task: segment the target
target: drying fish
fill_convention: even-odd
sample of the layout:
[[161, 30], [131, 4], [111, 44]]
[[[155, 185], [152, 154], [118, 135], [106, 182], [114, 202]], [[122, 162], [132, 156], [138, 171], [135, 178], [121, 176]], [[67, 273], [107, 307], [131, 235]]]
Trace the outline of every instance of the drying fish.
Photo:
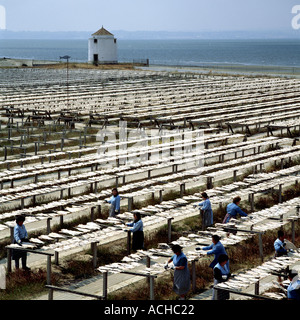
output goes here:
[[89, 229], [78, 227], [76, 227], [74, 228], [82, 233], [88, 232], [89, 230]]
[[190, 234], [186, 237], [191, 238], [199, 238], [199, 235], [195, 234]]
[[249, 278], [245, 278], [245, 277], [238, 275], [240, 276], [236, 276], [235, 279], [241, 281], [245, 283], [249, 283], [250, 285], [251, 282]]
[[137, 254], [132, 254], [128, 256], [131, 258], [137, 260], [141, 259], [141, 256]]
[[281, 290], [286, 293], [287, 293], [287, 290], [276, 281], [273, 280], [272, 283], [273, 285]]
[[65, 229], [61, 229], [63, 230], [60, 230], [60, 233], [68, 234], [69, 235], [74, 236], [82, 234], [82, 232]]
[[106, 272], [110, 270], [110, 268], [103, 266], [102, 268], [102, 266], [97, 269], [101, 272]]
[[228, 286], [231, 286], [233, 288], [247, 288], [249, 285], [241, 281], [235, 280], [236, 281], [232, 280], [230, 280], [227, 282]]
[[26, 243], [27, 242], [23, 242], [21, 247], [19, 244], [10, 244], [9, 247], [12, 248], [21, 248], [28, 249], [32, 249], [36, 248], [36, 245], [32, 244], [28, 242]]
[[280, 300], [284, 298], [285, 297], [280, 294], [278, 292], [277, 294], [272, 292], [273, 293], [269, 292], [266, 292], [262, 295], [273, 298], [274, 299]]
[[183, 237], [183, 236], [179, 238], [178, 241], [190, 241], [190, 239], [186, 237]]
[[159, 256], [151, 255], [151, 259], [156, 260], [158, 260], [160, 257]]
[[55, 239], [47, 235], [40, 235], [42, 236], [37, 237], [42, 240], [52, 241]]
[[51, 234], [50, 232], [48, 236], [52, 238], [61, 239], [65, 239], [66, 237], [60, 234], [52, 232]]
[[136, 260], [131, 258], [130, 258], [126, 256], [120, 261], [127, 262], [133, 262]]
[[183, 199], [178, 198], [180, 199], [175, 199], [175, 201], [179, 203], [185, 204], [189, 203], [185, 200]]
[[136, 251], [138, 252], [137, 253], [142, 257], [143, 257], [147, 256], [147, 251], [146, 251], [140, 249]]
[[102, 219], [96, 219], [97, 222], [102, 223], [106, 223], [109, 221]]
[[168, 244], [164, 243], [159, 243], [158, 246], [159, 249], [169, 249], [170, 248]]
[[219, 283], [215, 286], [216, 288], [225, 289], [233, 289], [237, 290], [240, 288], [237, 288], [233, 287], [226, 282], [222, 282], [224, 283]]
[[298, 249], [293, 243], [286, 239], [284, 240], [286, 241], [284, 241], [286, 245], [285, 248], [286, 250], [290, 250], [291, 249], [297, 251]]
[[134, 267], [140, 267], [143, 265], [141, 263], [133, 262], [129, 263]]
[[37, 238], [30, 238], [29, 241], [33, 243], [43, 245], [45, 242]]
[[249, 279], [254, 281], [259, 279], [261, 277], [255, 273], [251, 274], [249, 273], [251, 272], [248, 272], [242, 275], [242, 276], [246, 278], [250, 278]]

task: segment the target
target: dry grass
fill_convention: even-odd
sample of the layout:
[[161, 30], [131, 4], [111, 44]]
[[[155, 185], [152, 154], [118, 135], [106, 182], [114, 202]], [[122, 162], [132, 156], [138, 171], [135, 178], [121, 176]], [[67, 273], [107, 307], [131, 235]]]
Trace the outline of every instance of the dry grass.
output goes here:
[[[262, 196], [256, 199], [255, 200], [255, 209], [258, 210], [263, 210], [263, 209], [271, 207], [279, 203], [279, 195], [277, 190], [274, 190], [274, 192], [267, 195]], [[300, 184], [294, 184], [283, 190], [282, 195], [282, 201], [284, 202], [289, 200], [300, 196]]]
[[274, 194], [271, 195], [259, 197], [255, 202], [255, 204], [254, 206], [256, 210], [262, 210], [268, 208], [277, 204], [278, 204], [278, 199], [279, 199], [278, 195]]
[[[69, 69], [85, 69], [106, 70], [113, 70], [111, 69], [120, 70], [133, 70], [134, 68], [133, 64], [132, 63], [128, 63], [108, 64], [100, 64], [96, 66], [92, 64], [84, 63], [69, 63], [68, 66]], [[67, 63], [59, 63], [55, 64], [51, 64], [42, 66], [37, 66], [33, 68], [59, 69], [66, 69], [67, 67]]]
[[[45, 291], [46, 279], [47, 274], [45, 270], [41, 269], [36, 270], [31, 272], [24, 271], [20, 269], [12, 273], [9, 273], [6, 278], [6, 289], [0, 291], [0, 300], [24, 300], [29, 298], [27, 297], [31, 297], [42, 294], [41, 292]], [[54, 286], [58, 280], [58, 275], [53, 273], [52, 274], [51, 282]]]
[[[150, 294], [149, 285], [146, 278], [137, 283], [133, 284], [128, 288], [118, 290], [108, 295], [108, 300], [149, 300]], [[163, 276], [159, 276], [155, 281], [154, 294], [156, 300], [175, 300], [177, 296], [172, 290], [173, 282], [173, 276], [170, 271], [170, 273], [166, 274]]]

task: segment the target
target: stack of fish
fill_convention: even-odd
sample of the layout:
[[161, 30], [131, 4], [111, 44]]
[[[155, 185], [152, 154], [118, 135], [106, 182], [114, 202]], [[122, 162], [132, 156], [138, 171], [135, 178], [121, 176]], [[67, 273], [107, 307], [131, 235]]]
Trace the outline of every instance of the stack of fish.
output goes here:
[[9, 248], [17, 248], [32, 249], [36, 249], [37, 247], [34, 243], [26, 242], [22, 242], [22, 243], [21, 247], [19, 244], [11, 244], [10, 243]]
[[273, 292], [265, 292], [263, 295], [277, 300], [281, 300], [287, 297], [286, 296], [284, 293], [276, 292], [277, 293]]

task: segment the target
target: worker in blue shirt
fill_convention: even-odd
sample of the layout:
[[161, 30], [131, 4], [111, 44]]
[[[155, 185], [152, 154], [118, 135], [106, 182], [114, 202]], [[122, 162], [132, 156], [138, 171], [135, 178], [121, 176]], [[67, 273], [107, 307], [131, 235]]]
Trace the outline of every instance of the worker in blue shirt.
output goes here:
[[288, 277], [291, 282], [287, 289], [287, 297], [289, 300], [293, 300], [300, 301], [300, 281], [298, 273], [296, 270], [290, 270], [288, 276]]
[[235, 218], [237, 217], [237, 213], [238, 214], [241, 216], [247, 216], [247, 214], [241, 210], [239, 206], [241, 199], [240, 197], [235, 197], [232, 203], [228, 204], [226, 209], [227, 213], [224, 218], [223, 223], [228, 223], [232, 217]]
[[131, 223], [127, 223], [126, 225], [133, 228], [130, 229], [130, 230], [133, 234], [132, 241], [132, 249], [135, 250], [144, 249], [144, 240], [143, 223], [141, 219], [141, 216], [139, 212], [135, 212], [134, 215], [134, 221]]
[[274, 245], [275, 253], [275, 257], [279, 257], [287, 254], [288, 253], [286, 249], [285, 250], [286, 243], [284, 243], [285, 235], [284, 237], [284, 232], [281, 230], [279, 230], [278, 233], [278, 238], [275, 240]]
[[[16, 220], [16, 224], [14, 228], [14, 243], [18, 244], [18, 245], [22, 246], [22, 242], [28, 241], [28, 236], [27, 231], [24, 225], [25, 217], [23, 216], [17, 216]], [[13, 250], [12, 253], [12, 259], [15, 260], [15, 268], [19, 270], [19, 261], [21, 257], [22, 265], [22, 269], [25, 270], [29, 270], [31, 269], [26, 266], [27, 260], [27, 252], [22, 250]]]
[[115, 187], [112, 191], [112, 197], [108, 200], [104, 200], [108, 203], [111, 204], [109, 211], [109, 217], [114, 217], [118, 214], [120, 213], [120, 200], [121, 200], [117, 189]]
[[209, 199], [209, 197], [206, 192], [203, 192], [201, 195], [203, 200], [202, 202], [198, 204], [198, 205], [203, 212], [204, 217], [203, 221], [204, 225], [203, 228], [213, 225], [213, 212], [211, 207], [211, 203]]
[[[231, 274], [228, 265], [228, 256], [225, 254], [221, 254], [218, 258], [218, 262], [215, 266], [213, 270], [214, 274], [214, 285], [227, 281], [231, 276]], [[229, 299], [230, 296], [228, 291], [224, 290], [219, 290], [213, 289], [213, 293], [212, 300], [225, 300]]]
[[180, 296], [179, 300], [185, 300], [185, 295], [189, 292], [191, 283], [190, 278], [190, 274], [188, 266], [188, 262], [187, 258], [183, 252], [182, 251], [182, 247], [178, 245], [173, 245], [171, 250], [175, 253], [174, 254], [166, 263], [164, 267], [168, 270], [168, 264], [172, 262], [173, 262], [173, 266], [170, 268], [174, 270], [173, 291]]
[[[206, 255], [210, 255], [214, 254], [214, 259], [209, 266], [210, 268], [214, 268], [215, 266], [218, 262], [218, 257], [222, 254], [228, 255], [227, 254], [223, 245], [220, 241], [220, 237], [217, 235], [213, 235], [212, 238], [212, 244], [209, 246], [202, 247], [202, 250], [209, 250]], [[227, 264], [229, 268], [229, 263], [227, 260]], [[197, 247], [196, 249], [198, 249]]]

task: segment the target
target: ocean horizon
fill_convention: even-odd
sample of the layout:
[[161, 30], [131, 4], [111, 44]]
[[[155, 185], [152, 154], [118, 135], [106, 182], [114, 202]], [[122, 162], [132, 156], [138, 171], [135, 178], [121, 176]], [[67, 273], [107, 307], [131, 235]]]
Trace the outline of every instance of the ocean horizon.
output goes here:
[[[118, 42], [118, 62], [129, 62], [140, 59], [149, 59], [151, 65], [188, 66], [215, 65], [251, 65], [274, 66], [288, 66], [295, 67], [300, 66], [300, 40], [294, 39], [260, 39], [254, 40], [230, 39], [222, 40], [214, 39], [210, 40], [206, 39], [190, 40], [126, 40], [120, 39]], [[10, 39], [2, 39], [0, 42], [0, 58], [43, 60], [48, 60], [59, 61], [59, 56], [70, 55], [70, 62], [87, 62], [88, 56], [88, 40], [46, 40], [28, 39], [24, 40]]]

